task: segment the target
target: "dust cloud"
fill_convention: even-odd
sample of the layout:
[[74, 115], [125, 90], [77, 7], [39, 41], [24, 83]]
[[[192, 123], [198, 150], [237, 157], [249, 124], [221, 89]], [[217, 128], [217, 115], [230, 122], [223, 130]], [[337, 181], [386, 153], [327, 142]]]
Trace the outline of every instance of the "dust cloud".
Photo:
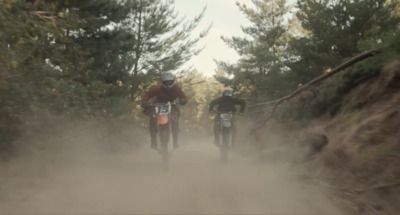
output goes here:
[[[219, 163], [219, 149], [210, 143], [209, 139], [197, 140], [181, 144], [180, 148], [171, 153], [171, 168], [169, 172], [163, 171], [159, 154], [151, 149], [147, 143], [137, 147], [118, 147], [118, 150], [112, 150], [101, 147], [99, 141], [92, 138], [75, 136], [74, 142], [64, 142], [61, 150], [36, 150], [0, 164], [0, 214], [343, 214], [324, 190], [298, 178], [299, 170], [291, 165], [279, 162], [267, 163], [258, 162], [252, 158], [231, 153], [227, 164]], [[110, 144], [118, 144], [116, 140]], [[89, 137], [91, 132], [85, 132]]]

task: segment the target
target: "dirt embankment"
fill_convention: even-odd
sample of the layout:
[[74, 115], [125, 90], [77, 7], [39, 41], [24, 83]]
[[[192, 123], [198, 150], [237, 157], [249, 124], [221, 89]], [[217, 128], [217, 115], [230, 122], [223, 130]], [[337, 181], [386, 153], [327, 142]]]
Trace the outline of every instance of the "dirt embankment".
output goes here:
[[[273, 137], [282, 139], [291, 147], [301, 148], [308, 156], [298, 158], [306, 160], [307, 164], [311, 166], [312, 178], [317, 182], [331, 189], [351, 208], [356, 212], [378, 214], [398, 214], [400, 210], [400, 170], [399, 166], [400, 158], [400, 63], [399, 61], [385, 67], [378, 77], [369, 80], [351, 90], [342, 101], [339, 110], [334, 117], [326, 116], [308, 121], [296, 122], [284, 120], [279, 122], [271, 121], [263, 130], [272, 129]], [[258, 137], [263, 143], [267, 142], [271, 135], [267, 135], [263, 132], [259, 132]], [[277, 131], [285, 131], [283, 136], [273, 132], [274, 128]], [[263, 144], [263, 148], [268, 148], [269, 144]]]

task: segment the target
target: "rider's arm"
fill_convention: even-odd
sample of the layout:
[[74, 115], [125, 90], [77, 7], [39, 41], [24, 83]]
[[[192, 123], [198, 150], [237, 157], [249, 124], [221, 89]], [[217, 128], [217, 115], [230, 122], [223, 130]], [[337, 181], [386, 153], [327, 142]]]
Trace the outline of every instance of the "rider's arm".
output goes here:
[[179, 98], [179, 101], [181, 105], [185, 105], [187, 102], [187, 98], [185, 94], [182, 90], [181, 87], [177, 86], [176, 88], [177, 90], [177, 94]]
[[209, 112], [212, 112], [214, 109], [215, 105], [217, 105], [219, 100], [218, 98], [213, 100], [210, 102], [209, 108]]
[[240, 105], [240, 111], [238, 112], [243, 113], [245, 109], [246, 103], [244, 100], [236, 98], [235, 100], [235, 104], [238, 105]]
[[150, 99], [154, 97], [155, 96], [156, 96], [157, 91], [157, 87], [154, 87], [148, 91], [143, 95], [141, 103], [144, 104], [144, 103], [148, 103]]

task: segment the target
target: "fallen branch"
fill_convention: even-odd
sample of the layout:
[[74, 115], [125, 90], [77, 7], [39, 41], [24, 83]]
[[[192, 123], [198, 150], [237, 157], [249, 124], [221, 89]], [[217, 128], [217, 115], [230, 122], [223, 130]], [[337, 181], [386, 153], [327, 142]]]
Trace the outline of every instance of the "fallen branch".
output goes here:
[[263, 112], [268, 111], [273, 108], [271, 107], [266, 107], [268, 108], [263, 108], [259, 109], [246, 111], [247, 114], [255, 113], [259, 112]]
[[278, 106], [283, 102], [288, 100], [292, 98], [310, 86], [320, 82], [343, 70], [348, 67], [356, 63], [365, 59], [373, 56], [381, 52], [378, 50], [371, 50], [366, 52], [365, 52], [349, 60], [335, 68], [329, 72], [322, 75], [312, 80], [295, 91], [287, 96], [277, 100], [265, 103], [262, 104], [264, 105], [269, 103], [271, 104], [275, 103], [274, 107], [270, 115], [259, 124], [259, 125], [252, 129], [253, 130], [249, 133], [252, 133], [256, 131], [265, 125], [273, 116]]
[[204, 79], [203, 81], [201, 81], [193, 83], [186, 84], [182, 85], [182, 87], [191, 86], [199, 84], [206, 82]]
[[253, 105], [249, 106], [249, 108], [251, 108], [261, 106], [273, 104], [277, 103], [279, 100], [280, 99], [271, 101], [268, 102], [260, 103]]

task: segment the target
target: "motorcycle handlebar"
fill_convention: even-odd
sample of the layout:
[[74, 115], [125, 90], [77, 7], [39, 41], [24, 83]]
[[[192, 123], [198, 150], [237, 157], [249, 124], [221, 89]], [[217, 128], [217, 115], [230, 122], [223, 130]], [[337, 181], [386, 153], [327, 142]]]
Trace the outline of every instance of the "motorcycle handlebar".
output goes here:
[[241, 112], [234, 112], [236, 113], [232, 112], [225, 112], [213, 111], [208, 112], [211, 114], [218, 114], [227, 113], [231, 113], [237, 115], [243, 115], [243, 113]]
[[178, 104], [177, 100], [175, 100], [171, 102], [161, 103], [143, 103], [141, 104], [142, 108], [151, 107], [166, 105], [169, 103], [172, 105], [176, 105]]

